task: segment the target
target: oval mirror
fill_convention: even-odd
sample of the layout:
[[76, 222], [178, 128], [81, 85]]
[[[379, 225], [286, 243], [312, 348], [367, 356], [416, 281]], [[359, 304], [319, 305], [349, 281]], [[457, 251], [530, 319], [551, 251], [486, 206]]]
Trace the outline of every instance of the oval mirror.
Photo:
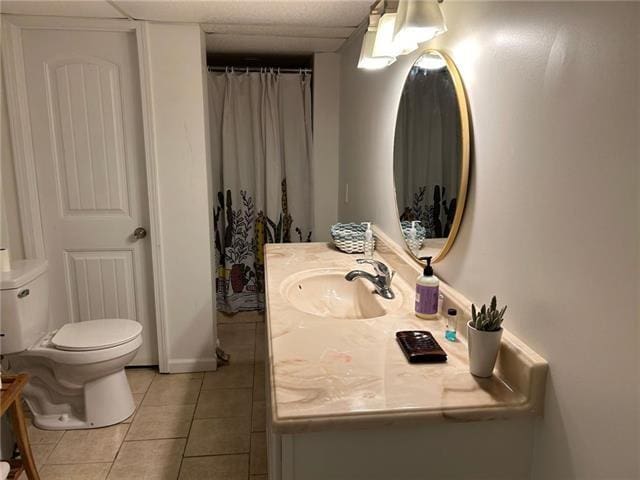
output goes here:
[[439, 51], [429, 50], [419, 57], [410, 70], [405, 81], [396, 119], [394, 146], [394, 176], [397, 208], [402, 232], [408, 249], [416, 260], [430, 255], [435, 263], [445, 257], [454, 241], [462, 219], [468, 186], [470, 145], [469, 119], [466, 98], [462, 82], [456, 67], [447, 55]]

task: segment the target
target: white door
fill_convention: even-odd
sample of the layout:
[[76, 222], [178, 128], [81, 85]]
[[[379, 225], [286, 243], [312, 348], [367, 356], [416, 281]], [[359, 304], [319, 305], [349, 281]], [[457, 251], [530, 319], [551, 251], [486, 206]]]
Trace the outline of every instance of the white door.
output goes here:
[[143, 344], [133, 364], [157, 364], [157, 342], [154, 314], [149, 239], [133, 236], [137, 227], [148, 229], [148, 211], [140, 88], [135, 33], [129, 32], [22, 29], [22, 42], [35, 156], [37, 183], [51, 287], [51, 315], [56, 328], [65, 323], [104, 318], [129, 318], [143, 324]]

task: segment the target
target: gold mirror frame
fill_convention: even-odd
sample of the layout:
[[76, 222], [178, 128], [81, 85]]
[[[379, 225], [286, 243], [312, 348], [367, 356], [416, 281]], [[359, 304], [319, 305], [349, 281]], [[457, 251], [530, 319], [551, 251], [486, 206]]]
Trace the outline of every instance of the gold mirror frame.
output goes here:
[[[453, 80], [459, 111], [460, 119], [462, 148], [461, 153], [461, 171], [458, 197], [459, 201], [456, 206], [456, 210], [450, 232], [444, 245], [438, 254], [432, 258], [432, 264], [440, 261], [447, 255], [454, 242], [461, 224], [466, 202], [468, 189], [470, 165], [470, 121], [467, 97], [462, 79], [454, 62], [445, 52], [433, 49], [426, 49], [410, 67], [409, 72], [418, 60], [425, 54], [434, 54], [439, 56], [444, 60]], [[392, 177], [396, 218], [400, 221], [395, 180], [395, 158], [394, 161], [394, 173]], [[422, 265], [426, 264], [413, 253], [405, 241], [403, 246], [415, 260]], [[400, 98], [396, 115], [396, 124], [401, 100]], [[404, 241], [404, 235], [400, 227], [401, 233]]]

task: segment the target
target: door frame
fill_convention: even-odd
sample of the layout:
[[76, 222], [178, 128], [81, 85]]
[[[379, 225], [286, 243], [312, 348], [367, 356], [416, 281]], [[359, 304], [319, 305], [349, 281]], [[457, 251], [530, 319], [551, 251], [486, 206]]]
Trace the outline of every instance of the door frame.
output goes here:
[[155, 132], [150, 93], [150, 61], [147, 37], [146, 22], [122, 19], [98, 19], [8, 15], [3, 14], [1, 47], [9, 122], [24, 249], [26, 258], [46, 258], [45, 242], [36, 181], [36, 171], [29, 110], [22, 42], [22, 30], [30, 29], [134, 32], [137, 42], [142, 111], [150, 237], [154, 307], [157, 335], [159, 372], [168, 372], [168, 328], [166, 314], [166, 299], [160, 237], [158, 173], [154, 136]]

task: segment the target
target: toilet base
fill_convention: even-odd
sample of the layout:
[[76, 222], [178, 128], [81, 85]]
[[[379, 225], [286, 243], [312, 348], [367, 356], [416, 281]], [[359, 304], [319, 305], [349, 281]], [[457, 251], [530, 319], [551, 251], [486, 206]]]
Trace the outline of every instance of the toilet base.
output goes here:
[[[33, 415], [33, 422], [36, 427], [48, 430], [65, 430], [99, 428], [115, 424], [127, 419], [136, 410], [133, 398], [124, 369], [122, 369], [109, 375], [86, 383], [83, 387], [83, 392], [78, 392], [78, 397], [83, 396], [82, 402], [80, 398], [63, 403], [52, 403], [49, 395], [43, 395], [43, 389], [34, 381], [25, 387], [24, 398]], [[43, 411], [56, 412], [47, 414], [39, 413]]]

